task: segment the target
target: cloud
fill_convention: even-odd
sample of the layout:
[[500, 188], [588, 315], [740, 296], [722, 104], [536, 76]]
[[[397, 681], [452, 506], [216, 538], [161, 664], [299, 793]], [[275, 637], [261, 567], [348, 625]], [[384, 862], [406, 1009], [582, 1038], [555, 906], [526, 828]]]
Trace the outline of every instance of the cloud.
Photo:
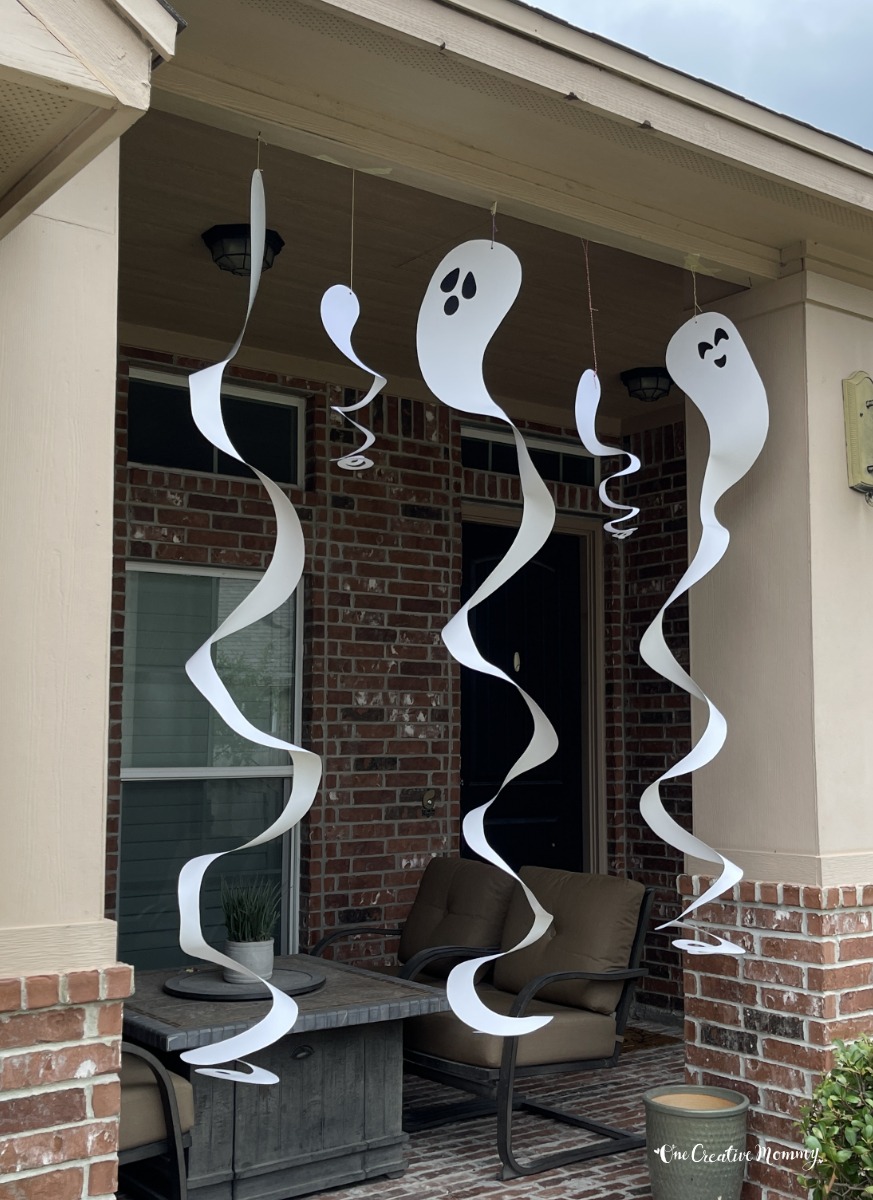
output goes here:
[[873, 49], [873, 4], [868, 0], [840, 0], [824, 5], [817, 0], [537, 0], [535, 5], [587, 30], [626, 45], [658, 61], [728, 89], [775, 110], [865, 145], [873, 145], [873, 109], [866, 97], [867, 85], [862, 72], [852, 70], [853, 63], [863, 65]]

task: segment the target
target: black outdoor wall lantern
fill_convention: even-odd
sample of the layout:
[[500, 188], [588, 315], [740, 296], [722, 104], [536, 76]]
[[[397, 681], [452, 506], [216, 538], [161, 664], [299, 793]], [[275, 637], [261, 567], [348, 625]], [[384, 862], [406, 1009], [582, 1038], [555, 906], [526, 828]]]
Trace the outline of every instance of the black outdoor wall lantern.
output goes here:
[[[215, 262], [221, 269], [238, 276], [248, 277], [251, 272], [251, 251], [250, 240], [251, 228], [249, 224], [222, 224], [215, 225], [201, 235]], [[276, 256], [284, 245], [284, 241], [276, 231], [267, 228], [265, 235], [265, 246], [262, 270], [266, 271], [270, 269]]]
[[622, 382], [626, 387], [630, 396], [644, 402], [653, 402], [668, 394], [673, 382], [665, 367], [657, 367], [635, 368], [622, 372], [620, 376]]

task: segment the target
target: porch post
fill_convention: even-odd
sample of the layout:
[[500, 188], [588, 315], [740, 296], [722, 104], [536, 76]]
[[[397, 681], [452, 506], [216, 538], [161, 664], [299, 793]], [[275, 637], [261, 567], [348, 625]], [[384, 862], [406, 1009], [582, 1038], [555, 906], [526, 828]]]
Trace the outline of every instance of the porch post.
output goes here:
[[[739, 326], [764, 379], [771, 407], [771, 431], [765, 451], [749, 476], [725, 499], [718, 514], [733, 536], [726, 559], [691, 595], [692, 673], [728, 717], [728, 741], [720, 756], [693, 780], [694, 831], [744, 867], [745, 881], [705, 915], [748, 951], [742, 959], [726, 956], [686, 959], [687, 1070], [691, 1081], [722, 1082], [749, 1094], [763, 1159], [749, 1166], [748, 1200], [799, 1196], [796, 1119], [820, 1072], [829, 1065], [832, 1042], [873, 1028], [873, 805], [873, 757], [866, 697], [873, 671], [866, 582], [873, 580], [873, 511], [846, 483], [841, 380], [858, 369], [873, 371], [873, 291], [804, 272], [723, 302], [723, 309]], [[689, 411], [689, 509], [693, 511], [707, 450], [705, 432], [695, 410]], [[712, 869], [692, 861], [680, 885], [687, 894], [700, 891]]]
[[118, 143], [107, 149], [0, 242], [0, 546], [0, 661], [4, 666], [0, 753], [4, 765], [0, 886], [0, 1057], [2, 1130], [15, 1132], [0, 1139], [0, 1193], [13, 1177], [16, 1196], [108, 1197], [115, 1189], [121, 999], [130, 992], [130, 969], [115, 963], [115, 924], [103, 918], [106, 757], [111, 576], [116, 323]]

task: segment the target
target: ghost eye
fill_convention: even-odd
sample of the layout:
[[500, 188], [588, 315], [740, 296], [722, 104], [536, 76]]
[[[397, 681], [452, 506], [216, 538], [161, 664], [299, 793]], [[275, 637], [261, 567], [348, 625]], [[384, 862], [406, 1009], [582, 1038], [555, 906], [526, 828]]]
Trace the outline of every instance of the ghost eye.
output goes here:
[[441, 290], [445, 293], [451, 292], [456, 287], [460, 274], [460, 268], [455, 268], [443, 279], [440, 285]]
[[446, 301], [444, 305], [444, 310], [445, 314], [450, 316], [457, 312], [460, 305], [460, 302], [457, 296], [451, 295]]
[[701, 359], [705, 358], [706, 353], [713, 348], [711, 344], [707, 342], [700, 342], [698, 345], [698, 352]]
[[476, 295], [477, 289], [475, 278], [472, 272], [468, 272], [464, 279], [462, 287], [462, 296], [466, 299], [471, 299]]
[[719, 328], [715, 330], [714, 339], [714, 343], [716, 347], [721, 341], [729, 339], [729, 336], [725, 330]]

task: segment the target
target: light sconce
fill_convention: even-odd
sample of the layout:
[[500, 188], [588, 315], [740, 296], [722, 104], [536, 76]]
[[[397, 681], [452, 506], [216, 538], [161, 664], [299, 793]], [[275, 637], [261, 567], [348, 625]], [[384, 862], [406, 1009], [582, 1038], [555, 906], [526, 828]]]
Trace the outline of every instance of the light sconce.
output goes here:
[[[249, 224], [224, 224], [213, 226], [201, 235], [215, 262], [221, 269], [238, 276], [249, 277], [251, 272], [251, 228]], [[270, 269], [276, 256], [284, 245], [284, 241], [276, 231], [268, 229], [265, 234], [265, 245], [262, 272]]]
[[667, 395], [671, 388], [673, 382], [665, 367], [657, 367], [635, 368], [622, 372], [620, 378], [632, 398], [645, 402], [653, 402]]

